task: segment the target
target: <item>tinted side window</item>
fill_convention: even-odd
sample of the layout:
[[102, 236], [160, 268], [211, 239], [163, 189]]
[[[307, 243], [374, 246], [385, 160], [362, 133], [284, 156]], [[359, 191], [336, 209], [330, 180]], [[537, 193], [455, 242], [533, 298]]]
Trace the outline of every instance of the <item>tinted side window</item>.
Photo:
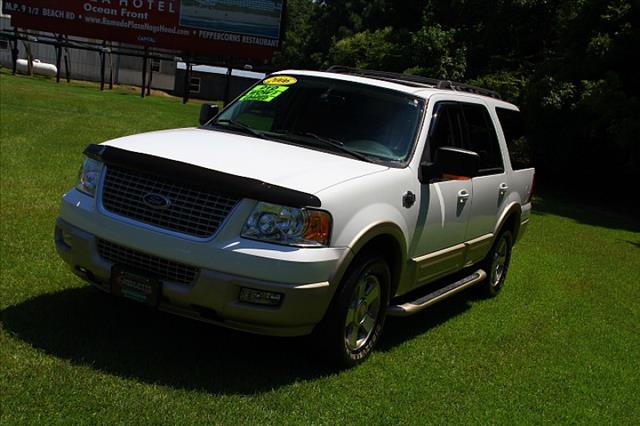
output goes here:
[[426, 161], [433, 161], [438, 148], [447, 146], [452, 147], [457, 147], [462, 148], [462, 118], [459, 104], [448, 102], [440, 102], [435, 107], [434, 115], [429, 134], [428, 144], [428, 148], [425, 152]]
[[481, 174], [487, 174], [500, 173], [504, 171], [501, 153], [495, 129], [490, 116], [487, 110], [483, 105], [463, 103], [462, 108], [467, 126], [467, 146], [466, 148], [479, 154], [480, 158], [480, 170]]
[[503, 108], [496, 108], [496, 112], [507, 144], [513, 169], [521, 169], [530, 167], [529, 152], [527, 141], [525, 135], [524, 121], [520, 112]]

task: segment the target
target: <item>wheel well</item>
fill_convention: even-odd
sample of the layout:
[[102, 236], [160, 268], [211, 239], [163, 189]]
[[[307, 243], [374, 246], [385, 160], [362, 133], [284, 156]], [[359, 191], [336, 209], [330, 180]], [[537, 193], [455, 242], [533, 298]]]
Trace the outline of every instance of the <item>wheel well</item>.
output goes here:
[[502, 230], [508, 230], [512, 231], [514, 243], [516, 242], [520, 226], [520, 213], [517, 211], [512, 211], [508, 216], [501, 226], [497, 234], [495, 235], [499, 235]]
[[366, 243], [358, 252], [356, 256], [362, 255], [366, 253], [376, 253], [381, 255], [386, 261], [389, 267], [391, 275], [391, 295], [395, 294], [396, 291], [399, 284], [402, 264], [402, 250], [399, 242], [392, 236], [388, 234], [383, 234], [375, 237]]

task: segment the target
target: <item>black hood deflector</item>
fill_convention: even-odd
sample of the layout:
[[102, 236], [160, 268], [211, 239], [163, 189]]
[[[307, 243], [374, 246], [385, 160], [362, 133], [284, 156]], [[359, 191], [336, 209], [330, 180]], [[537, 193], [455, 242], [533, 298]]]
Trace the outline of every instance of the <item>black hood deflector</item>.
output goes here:
[[90, 144], [86, 148], [83, 153], [88, 157], [104, 162], [107, 166], [113, 165], [129, 169], [152, 174], [207, 191], [215, 190], [229, 195], [277, 204], [299, 208], [306, 207], [321, 207], [321, 200], [314, 195], [270, 184], [259, 180], [225, 173], [182, 162], [103, 145]]

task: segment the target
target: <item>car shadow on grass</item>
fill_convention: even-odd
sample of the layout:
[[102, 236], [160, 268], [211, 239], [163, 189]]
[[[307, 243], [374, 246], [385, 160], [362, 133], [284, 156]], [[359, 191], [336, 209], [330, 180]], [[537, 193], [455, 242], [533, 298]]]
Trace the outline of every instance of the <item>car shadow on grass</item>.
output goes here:
[[471, 302], [482, 298], [474, 288], [470, 288], [452, 296], [425, 309], [411, 316], [402, 318], [398, 317], [387, 317], [384, 332], [376, 350], [386, 352], [405, 342], [413, 339], [428, 332], [430, 330], [464, 313], [471, 308]]
[[293, 382], [313, 379], [332, 374], [332, 370], [311, 357], [306, 339], [269, 337], [238, 332], [160, 312], [104, 294], [90, 287], [82, 287], [41, 295], [1, 311], [3, 327], [16, 337], [53, 356], [119, 376], [177, 388], [202, 390], [210, 393], [231, 394], [251, 394], [268, 391]]
[[[102, 293], [90, 287], [80, 287], [42, 295], [9, 307], [0, 312], [0, 317], [5, 330], [17, 338], [50, 355], [118, 376], [180, 389], [199, 390], [216, 394], [252, 394], [264, 392], [299, 381], [308, 381], [338, 373], [337, 369], [329, 365], [317, 354], [309, 338], [278, 338], [239, 332], [159, 312]], [[462, 294], [429, 309], [425, 312], [409, 318], [389, 318], [379, 345], [379, 351], [386, 352], [468, 309], [468, 298]]]

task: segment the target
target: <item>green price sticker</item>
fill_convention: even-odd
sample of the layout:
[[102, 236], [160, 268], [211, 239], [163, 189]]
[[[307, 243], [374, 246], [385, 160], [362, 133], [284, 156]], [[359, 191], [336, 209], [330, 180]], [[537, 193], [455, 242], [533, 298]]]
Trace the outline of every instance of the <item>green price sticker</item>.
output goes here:
[[263, 85], [258, 85], [242, 97], [241, 96], [240, 101], [249, 101], [266, 102], [270, 102], [276, 98], [289, 89], [289, 86]]

